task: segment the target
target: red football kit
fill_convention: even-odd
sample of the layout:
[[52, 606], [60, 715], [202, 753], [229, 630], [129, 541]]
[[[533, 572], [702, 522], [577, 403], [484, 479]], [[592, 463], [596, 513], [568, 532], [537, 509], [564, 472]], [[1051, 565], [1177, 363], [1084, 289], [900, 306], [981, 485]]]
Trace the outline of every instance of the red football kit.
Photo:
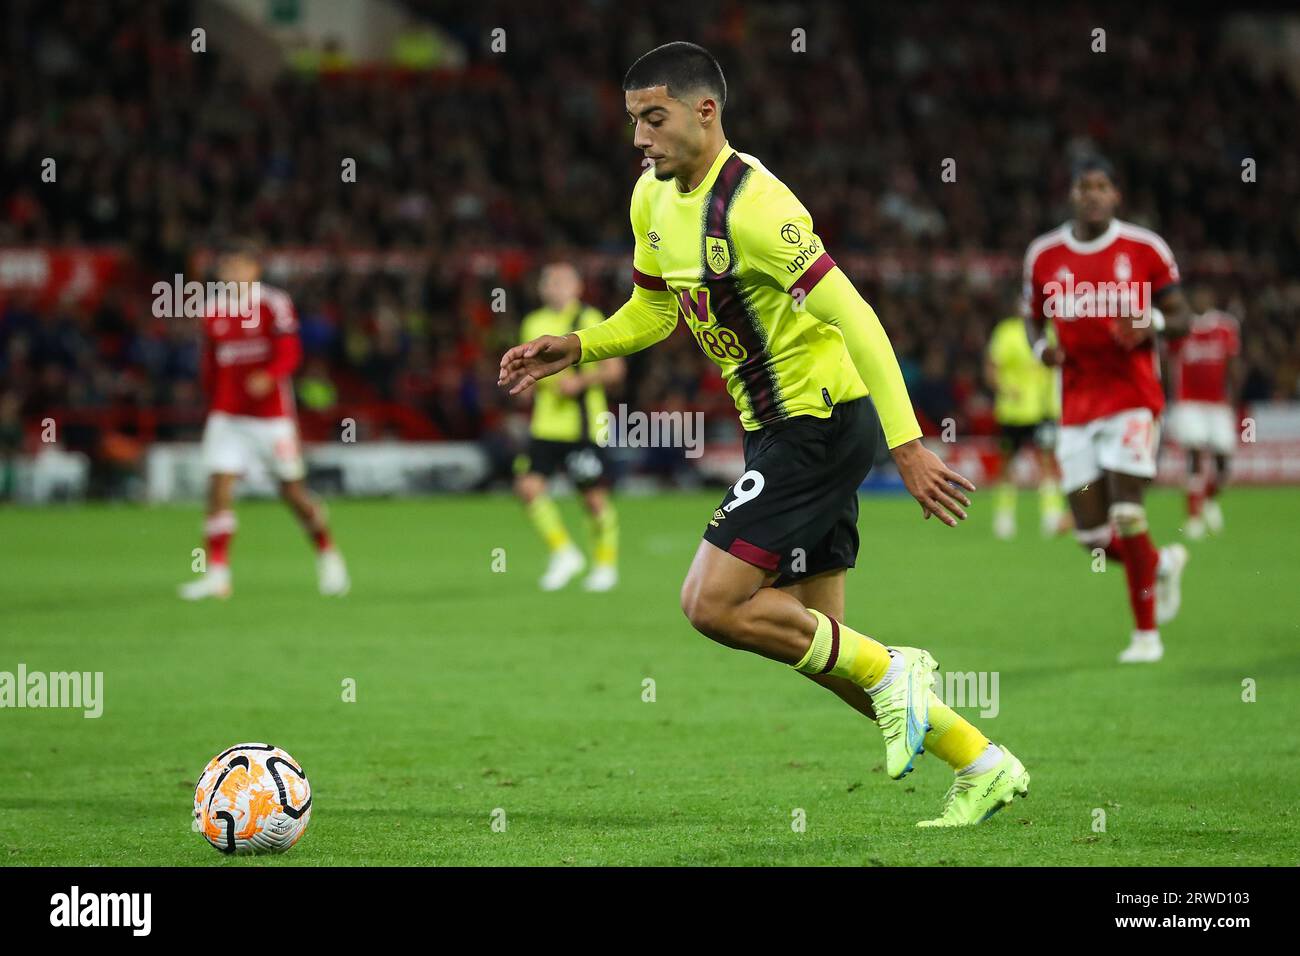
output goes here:
[[1099, 237], [1086, 242], [1074, 238], [1069, 222], [1032, 241], [1024, 261], [1024, 294], [1030, 318], [1039, 323], [1052, 321], [1065, 357], [1062, 369], [1062, 425], [1079, 425], [1129, 409], [1146, 408], [1158, 417], [1164, 403], [1155, 344], [1150, 339], [1131, 349], [1118, 342], [1114, 331], [1131, 317], [1144, 314], [1157, 294], [1179, 283], [1178, 269], [1168, 245], [1152, 231], [1115, 219]]
[[[260, 418], [293, 417], [295, 409], [291, 379], [300, 362], [302, 353], [295, 310], [287, 292], [259, 282], [257, 294], [248, 296], [247, 314], [239, 315], [239, 304], [210, 296], [204, 318], [205, 340], [203, 367], [205, 386], [210, 398], [210, 411]], [[249, 374], [261, 369], [273, 377], [276, 386], [264, 396], [254, 397], [247, 392], [245, 381]]]

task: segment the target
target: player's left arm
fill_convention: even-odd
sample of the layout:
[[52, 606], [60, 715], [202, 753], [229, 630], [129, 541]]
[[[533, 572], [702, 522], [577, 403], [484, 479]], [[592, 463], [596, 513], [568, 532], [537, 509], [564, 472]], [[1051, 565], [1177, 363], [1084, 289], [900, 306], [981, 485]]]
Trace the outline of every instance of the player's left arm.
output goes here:
[[907, 489], [920, 504], [927, 520], [932, 514], [951, 527], [968, 516], [963, 508], [971, 506], [969, 499], [961, 490], [975, 491], [973, 483], [950, 468], [921, 442], [921, 430], [912, 407], [898, 362], [889, 339], [874, 310], [861, 296], [845, 274], [833, 263], [803, 298], [803, 306], [812, 316], [839, 329], [850, 357], [871, 394], [885, 431], [886, 441]]
[[1241, 352], [1239, 328], [1234, 318], [1230, 323], [1229, 328], [1227, 379], [1225, 385], [1227, 392], [1226, 399], [1235, 410], [1241, 407], [1245, 381], [1245, 367]]
[[874, 401], [889, 447], [906, 486], [920, 504], [927, 519], [933, 514], [950, 527], [967, 517], [963, 508], [971, 504], [962, 489], [975, 491], [973, 483], [949, 468], [920, 442], [921, 433], [895, 353], [878, 316], [835, 263], [815, 233], [810, 214], [786, 187], [774, 184], [746, 198], [745, 205], [731, 218], [739, 251], [751, 265], [768, 276], [795, 298], [795, 307], [840, 330], [848, 354]]
[[1179, 338], [1188, 334], [1193, 316], [1190, 306], [1180, 286], [1172, 285], [1155, 294], [1156, 304], [1163, 322], [1163, 327], [1156, 330], [1169, 338]]
[[1125, 347], [1132, 348], [1161, 335], [1171, 338], [1179, 338], [1188, 334], [1193, 316], [1180, 284], [1179, 269], [1168, 246], [1157, 237], [1155, 242], [1143, 246], [1147, 260], [1147, 273], [1151, 291], [1147, 313], [1132, 317], [1130, 324], [1117, 326], [1116, 331], [1117, 338]]
[[1242, 399], [1245, 381], [1245, 368], [1241, 355], [1233, 355], [1228, 362], [1226, 387], [1227, 393], [1226, 397], [1229, 405], [1234, 409], [1242, 408]]
[[269, 322], [271, 356], [266, 366], [249, 374], [245, 381], [245, 389], [255, 397], [261, 397], [270, 393], [280, 381], [291, 377], [301, 364], [302, 351], [296, 314], [292, 304], [287, 295], [275, 294], [266, 302], [262, 303], [264, 321]]

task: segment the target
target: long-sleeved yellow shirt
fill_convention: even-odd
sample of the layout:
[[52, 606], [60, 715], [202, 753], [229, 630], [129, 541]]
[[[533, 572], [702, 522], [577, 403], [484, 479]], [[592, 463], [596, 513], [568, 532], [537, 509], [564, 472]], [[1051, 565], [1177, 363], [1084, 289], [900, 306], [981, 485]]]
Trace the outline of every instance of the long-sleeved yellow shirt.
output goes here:
[[635, 240], [632, 298], [606, 321], [578, 332], [584, 362], [635, 352], [668, 337], [681, 317], [705, 354], [718, 365], [747, 431], [794, 416], [828, 417], [835, 404], [872, 394], [890, 448], [921, 436], [893, 350], [875, 313], [833, 261], [813, 229], [811, 216], [788, 188], [753, 157], [724, 145], [705, 178], [689, 193], [681, 193], [673, 180], [658, 181], [648, 169], [633, 188], [631, 219]]

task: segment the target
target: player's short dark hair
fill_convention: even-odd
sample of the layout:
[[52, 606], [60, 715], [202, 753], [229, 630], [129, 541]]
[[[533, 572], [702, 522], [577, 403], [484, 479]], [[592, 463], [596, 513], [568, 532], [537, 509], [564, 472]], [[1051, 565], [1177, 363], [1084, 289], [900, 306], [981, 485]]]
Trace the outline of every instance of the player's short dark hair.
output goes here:
[[255, 237], [244, 235], [229, 235], [221, 238], [217, 241], [215, 249], [216, 253], [221, 256], [243, 256], [256, 260], [260, 260], [264, 251], [262, 243]]
[[684, 41], [674, 41], [660, 46], [643, 55], [630, 67], [623, 81], [623, 91], [665, 86], [669, 96], [679, 100], [688, 92], [703, 91], [713, 96], [720, 107], [725, 106], [727, 90], [724, 74], [716, 58], [706, 49], [696, 44]]
[[1089, 154], [1078, 158], [1073, 162], [1071, 172], [1071, 183], [1077, 182], [1079, 178], [1089, 172], [1098, 171], [1106, 175], [1113, 185], [1119, 185], [1114, 165], [1106, 158], [1098, 154]]

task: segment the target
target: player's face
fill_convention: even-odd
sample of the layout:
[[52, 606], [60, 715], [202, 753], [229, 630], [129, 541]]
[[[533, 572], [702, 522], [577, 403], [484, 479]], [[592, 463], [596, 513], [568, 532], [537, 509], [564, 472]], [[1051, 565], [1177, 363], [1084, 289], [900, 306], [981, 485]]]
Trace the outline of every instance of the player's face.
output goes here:
[[561, 263], [548, 266], [542, 271], [539, 281], [539, 294], [548, 308], [555, 309], [562, 309], [578, 298], [581, 292], [581, 281], [576, 269], [569, 265]]
[[666, 86], [625, 92], [625, 106], [634, 129], [634, 146], [654, 162], [654, 176], [661, 181], [688, 174], [694, 167], [705, 147], [705, 128], [701, 121], [700, 113], [668, 95]]
[[1202, 314], [1214, 308], [1214, 297], [1213, 292], [1209, 287], [1201, 286], [1195, 289], [1191, 298], [1191, 306], [1194, 313]]
[[258, 280], [260, 273], [260, 268], [256, 258], [245, 253], [229, 253], [220, 257], [217, 264], [217, 269], [219, 280], [227, 282], [252, 282]]
[[1119, 204], [1120, 194], [1109, 176], [1101, 170], [1090, 170], [1077, 177], [1072, 185], [1070, 197], [1076, 220], [1095, 226], [1106, 226], [1114, 216]]

